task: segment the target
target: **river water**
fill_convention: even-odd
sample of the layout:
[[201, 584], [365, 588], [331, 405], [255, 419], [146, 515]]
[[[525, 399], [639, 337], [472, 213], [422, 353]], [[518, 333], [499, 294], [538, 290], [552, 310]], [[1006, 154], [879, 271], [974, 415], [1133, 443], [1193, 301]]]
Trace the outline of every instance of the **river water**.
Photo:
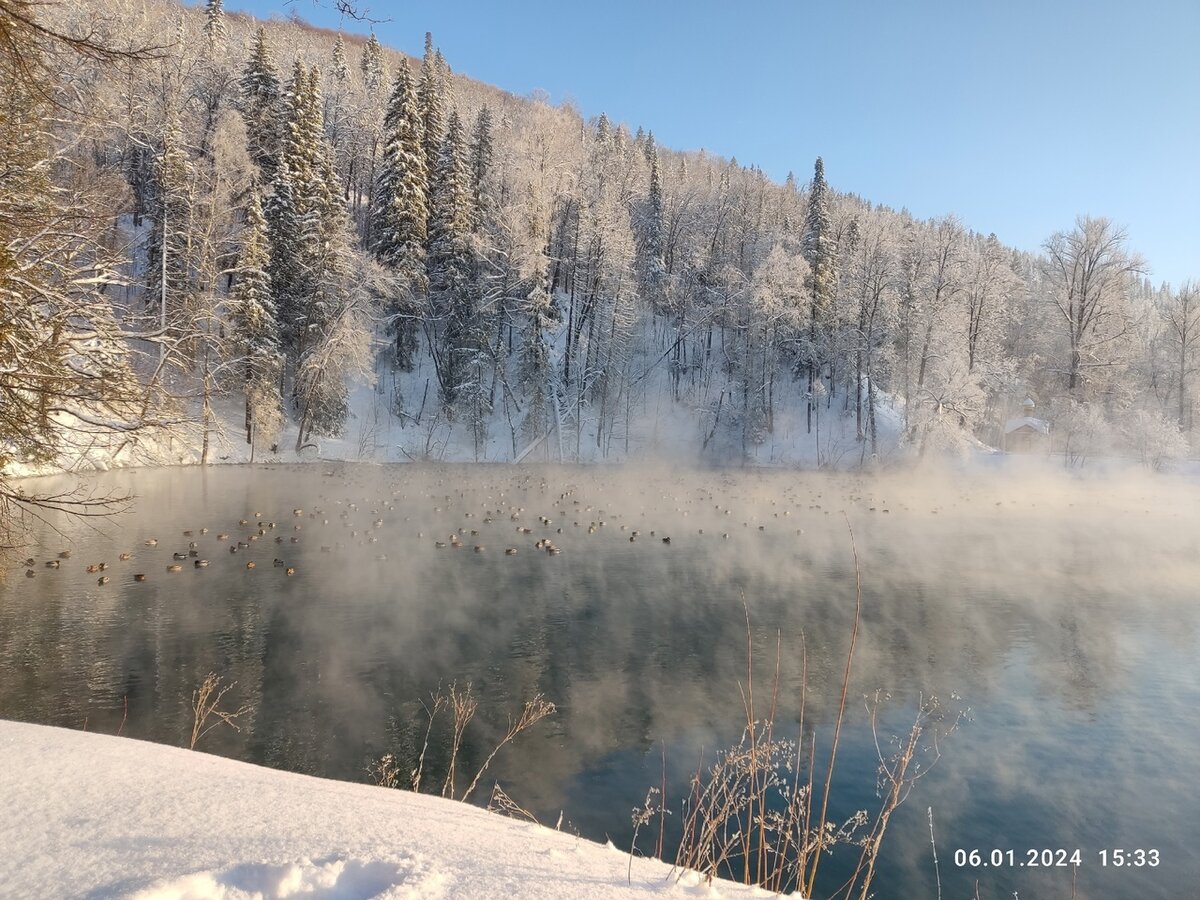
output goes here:
[[[629, 847], [632, 811], [666, 775], [670, 842], [690, 777], [699, 763], [742, 737], [749, 618], [758, 716], [767, 708], [779, 650], [776, 732], [795, 735], [803, 693], [806, 738], [828, 755], [855, 606], [855, 548], [862, 581], [862, 611], [830, 810], [837, 819], [878, 808], [876, 736], [885, 759], [920, 705], [936, 696], [943, 719], [928, 722], [927, 738], [963, 717], [889, 826], [874, 888], [880, 900], [931, 896], [992, 897], [1195, 897], [1200, 864], [1193, 838], [1200, 830], [1200, 661], [1200, 487], [1177, 479], [1086, 480], [1010, 472], [850, 475], [626, 469], [317, 465], [120, 471], [88, 477], [87, 492], [134, 498], [117, 518], [33, 523], [30, 545], [10, 555], [0, 590], [0, 716], [185, 745], [191, 735], [191, 695], [208, 671], [234, 682], [227, 705], [250, 704], [239, 733], [223, 726], [203, 738], [201, 749], [278, 768], [365, 782], [370, 763], [391, 752], [405, 777], [418, 760], [432, 694], [469, 683], [480, 707], [466, 731], [455, 785], [461, 792], [525, 700], [541, 692], [558, 710], [496, 755], [475, 798], [484, 803], [494, 782], [543, 822]], [[440, 789], [449, 753], [448, 719], [440, 712], [425, 757], [425, 788]], [[823, 867], [817, 896], [833, 894], [858, 857], [855, 847], [840, 847]], [[1030, 866], [1029, 850], [1080, 850], [1079, 868]], [[1158, 866], [1112, 866], [1116, 850], [1155, 850]], [[48, 492], [75, 484], [66, 478], [31, 481], [26, 487]], [[874, 729], [866, 708], [878, 691], [883, 699]], [[639, 848], [652, 849], [658, 820], [639, 837]]]

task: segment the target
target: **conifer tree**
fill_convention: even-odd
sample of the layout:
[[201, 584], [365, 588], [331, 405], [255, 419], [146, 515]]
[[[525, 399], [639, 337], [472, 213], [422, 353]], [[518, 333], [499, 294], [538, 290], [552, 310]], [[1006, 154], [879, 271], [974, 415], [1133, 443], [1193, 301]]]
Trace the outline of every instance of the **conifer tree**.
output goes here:
[[384, 58], [383, 49], [373, 30], [364, 47], [363, 54], [360, 61], [360, 67], [368, 93], [373, 94], [379, 90], [383, 83], [384, 75]]
[[492, 116], [488, 106], [484, 104], [477, 116], [473, 131], [470, 154], [470, 170], [472, 203], [473, 207], [472, 216], [473, 226], [477, 229], [482, 225], [485, 209], [487, 189], [486, 184], [489, 177], [494, 152], [492, 130]]
[[308, 70], [297, 60], [285, 97], [288, 118], [285, 126], [280, 166], [288, 175], [295, 232], [284, 239], [292, 248], [291, 258], [281, 261], [288, 271], [285, 282], [290, 288], [285, 327], [291, 330], [291, 348], [297, 360], [302, 354], [315, 312], [313, 304], [320, 272], [320, 262], [327, 238], [325, 219], [337, 190], [328, 175], [328, 150], [323, 127], [323, 103], [320, 90], [320, 71], [316, 66]]
[[471, 225], [469, 168], [463, 131], [457, 112], [451, 112], [435, 175], [434, 212], [429, 224], [429, 245], [427, 262], [430, 306], [437, 323], [445, 322], [439, 363], [443, 401], [449, 406], [456, 400], [463, 380], [467, 360], [477, 347], [473, 293], [471, 279], [472, 267], [469, 234]]
[[411, 370], [416, 346], [418, 299], [424, 296], [426, 288], [425, 246], [427, 235], [427, 181], [420, 112], [407, 61], [401, 60], [384, 120], [384, 147], [372, 209], [372, 249], [377, 258], [399, 276], [400, 288], [388, 307], [389, 329], [395, 338], [394, 363], [403, 370]]
[[264, 208], [270, 247], [268, 270], [271, 294], [279, 319], [283, 346], [290, 351], [297, 344], [295, 325], [300, 296], [303, 292], [305, 262], [302, 256], [299, 234], [299, 220], [292, 177], [286, 161], [282, 160], [276, 167]]
[[278, 159], [281, 121], [279, 78], [267, 46], [264, 28], [258, 28], [240, 84], [242, 95], [241, 111], [246, 124], [248, 150], [251, 158], [259, 167], [262, 183], [269, 183], [274, 174], [274, 168]]
[[661, 169], [658, 153], [651, 133], [647, 140], [647, 150], [650, 169], [648, 193], [638, 234], [642, 268], [643, 290], [647, 299], [657, 306], [661, 303], [666, 275], [666, 267], [664, 259], [664, 202]]
[[217, 48], [223, 45], [227, 36], [227, 29], [224, 16], [223, 0], [206, 0], [206, 18], [204, 30], [208, 48], [210, 53], [215, 52]]
[[349, 77], [349, 67], [347, 59], [345, 43], [343, 35], [339, 32], [336, 39], [333, 49], [332, 56], [333, 63], [331, 73], [334, 78], [341, 82], [345, 82]]
[[277, 310], [272, 297], [270, 277], [270, 245], [266, 219], [258, 189], [252, 189], [246, 209], [246, 218], [234, 287], [230, 301], [230, 333], [237, 357], [241, 359], [244, 369], [245, 426], [247, 443], [254, 445], [258, 440], [270, 444], [277, 439], [282, 421], [282, 405], [280, 395], [280, 363]]
[[422, 143], [428, 180], [427, 187], [427, 213], [431, 218], [433, 214], [432, 200], [434, 191], [434, 177], [439, 161], [442, 147], [445, 115], [444, 108], [443, 85], [432, 41], [432, 34], [427, 32], [419, 85], [417, 94], [422, 126]]
[[802, 252], [810, 267], [808, 342], [804, 364], [808, 382], [806, 422], [808, 431], [812, 430], [814, 413], [817, 408], [817, 377], [822, 364], [820, 342], [824, 326], [823, 319], [832, 307], [836, 288], [836, 258], [837, 250], [830, 217], [828, 191], [824, 175], [823, 160], [819, 157], [815, 161], [814, 174], [802, 242]]
[[836, 273], [836, 245], [832, 229], [829, 207], [828, 189], [824, 174], [823, 161], [819, 156], [815, 163], [814, 176], [810, 193], [802, 246], [804, 255], [812, 271], [811, 295], [814, 318], [831, 307], [835, 287]]

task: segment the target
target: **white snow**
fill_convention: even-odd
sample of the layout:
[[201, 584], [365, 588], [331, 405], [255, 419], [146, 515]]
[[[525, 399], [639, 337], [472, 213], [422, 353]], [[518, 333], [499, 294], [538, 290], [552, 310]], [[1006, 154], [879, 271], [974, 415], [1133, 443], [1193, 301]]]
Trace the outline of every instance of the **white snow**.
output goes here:
[[505, 818], [462, 803], [402, 791], [281, 772], [201, 753], [123, 738], [0, 720], [0, 897], [132, 897], [142, 900], [223, 900], [296, 897], [353, 900], [360, 898], [614, 898], [644, 896], [705, 897], [768, 897], [767, 892], [727, 882], [706, 883], [694, 873], [681, 874], [662, 862], [636, 858], [631, 867], [628, 853], [537, 825]]

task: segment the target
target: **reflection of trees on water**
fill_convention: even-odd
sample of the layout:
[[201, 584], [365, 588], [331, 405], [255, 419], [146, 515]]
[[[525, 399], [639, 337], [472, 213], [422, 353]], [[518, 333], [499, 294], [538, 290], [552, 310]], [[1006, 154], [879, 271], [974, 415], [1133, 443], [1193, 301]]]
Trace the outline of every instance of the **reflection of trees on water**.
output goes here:
[[[79, 531], [75, 560], [110, 559], [128, 546], [138, 553], [129, 570], [152, 573], [146, 585], [113, 584], [103, 591], [71, 568], [0, 588], [0, 716], [115, 732], [128, 696], [127, 734], [180, 744], [188, 731], [190, 694], [209, 670], [238, 681], [238, 698], [256, 706], [249, 732], [215, 731], [206, 749], [297, 771], [362, 780], [368, 761], [392, 750], [407, 767], [420, 751], [425, 719], [418, 701], [454, 679], [473, 682], [482, 704], [461, 757], [464, 771], [474, 772], [524, 699], [541, 690], [560, 710], [496, 761], [491, 774], [531, 809], [554, 810], [579, 801], [580, 784], [620, 783], [614, 764], [655, 754], [658, 740], [674, 747], [717, 747], [736, 739], [741, 715], [737, 684], [745, 674], [743, 593], [753, 622], [761, 686], [769, 679], [777, 629], [781, 637], [781, 721], [794, 721], [801, 676], [801, 632], [809, 655], [809, 720], [820, 731], [832, 718], [853, 606], [852, 562], [842, 508], [854, 526], [863, 569], [864, 609], [852, 697], [882, 687], [911, 702], [919, 691], [961, 695], [978, 710], [994, 705], [1039, 722], [1045, 715], [1013, 695], [1006, 673], [1019, 663], [1035, 703], [1103, 715], [1108, 696], [1122, 690], [1147, 638], [1180, 647], [1196, 634], [1196, 611], [1182, 602], [1200, 574], [1190, 535], [1196, 533], [1195, 489], [1174, 484], [1098, 496], [1085, 485], [1015, 486], [1001, 478], [944, 491], [915, 481], [769, 473], [713, 476], [565, 470], [543, 478], [501, 469], [344, 468], [334, 478], [307, 469], [140, 472], [133, 481], [142, 501], [124, 529], [107, 539]], [[253, 550], [261, 568], [247, 574], [242, 556], [217, 548], [212, 537], [255, 509], [277, 523], [275, 535], [292, 536], [293, 506], [325, 509], [320, 519], [303, 518], [300, 545], [263, 543]], [[183, 528], [209, 526], [211, 568], [167, 577], [162, 567]], [[432, 542], [461, 527], [482, 531], [464, 550], [435, 550]], [[426, 765], [440, 774], [448, 750], [440, 729]], [[276, 553], [299, 566], [299, 578], [283, 579], [269, 564]], [[377, 544], [355, 545], [377, 515], [385, 519]], [[564, 550], [551, 558], [530, 546], [545, 533]], [[534, 536], [518, 535], [507, 513], [515, 506]], [[58, 539], [45, 535], [34, 556], [50, 557]], [[141, 547], [148, 535], [163, 538], [157, 552]], [[606, 525], [587, 535], [602, 508]], [[537, 525], [541, 513], [556, 521], [550, 530]]]

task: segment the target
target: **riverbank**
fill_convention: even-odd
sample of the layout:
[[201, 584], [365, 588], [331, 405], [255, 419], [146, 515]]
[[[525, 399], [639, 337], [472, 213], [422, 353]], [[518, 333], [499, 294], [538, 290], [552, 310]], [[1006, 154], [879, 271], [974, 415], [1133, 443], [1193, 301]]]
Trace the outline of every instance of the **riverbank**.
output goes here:
[[146, 900], [306, 896], [355, 900], [368, 897], [471, 898], [767, 897], [769, 893], [726, 882], [708, 885], [692, 874], [681, 878], [661, 861], [630, 859], [628, 853], [541, 826], [509, 819], [465, 804], [408, 792], [281, 772], [196, 752], [117, 737], [0, 720], [0, 806], [11, 813], [0, 826], [0, 895], [15, 897], [135, 897]]

